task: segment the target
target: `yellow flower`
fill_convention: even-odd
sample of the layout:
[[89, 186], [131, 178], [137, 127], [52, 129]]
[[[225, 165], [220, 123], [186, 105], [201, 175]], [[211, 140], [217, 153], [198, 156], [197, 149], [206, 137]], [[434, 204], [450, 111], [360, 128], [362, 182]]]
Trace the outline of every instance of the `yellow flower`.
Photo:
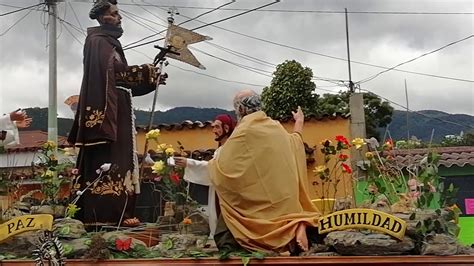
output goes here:
[[159, 151], [164, 151], [168, 148], [168, 144], [162, 143], [164, 144], [159, 144], [157, 147]]
[[160, 130], [158, 129], [153, 129], [155, 130], [151, 130], [147, 133], [146, 134], [146, 139], [150, 139], [157, 140], [160, 135]]
[[68, 205], [66, 209], [66, 217], [71, 218], [73, 218], [77, 212], [78, 211], [82, 208], [78, 208], [76, 204], [72, 204], [72, 203]]
[[50, 170], [48, 170], [44, 173], [43, 177], [48, 178], [52, 178], [54, 176], [54, 172]]
[[168, 156], [172, 156], [175, 152], [175, 150], [171, 147], [170, 147], [166, 149], [165, 152]]
[[318, 174], [322, 173], [326, 170], [326, 166], [324, 165], [318, 165], [320, 166], [316, 166], [313, 171], [313, 172]]
[[151, 168], [153, 173], [159, 174], [163, 170], [165, 166], [164, 162], [160, 160], [160, 161], [155, 162]]
[[372, 159], [374, 156], [375, 155], [371, 152], [367, 152], [366, 151], [365, 156], [367, 159]]
[[355, 149], [359, 149], [365, 144], [366, 144], [364, 140], [365, 139], [360, 138], [356, 138], [352, 140], [352, 144], [357, 148]]
[[56, 145], [54, 141], [48, 141], [46, 142], [41, 146], [45, 149], [48, 150], [54, 150], [56, 147]]

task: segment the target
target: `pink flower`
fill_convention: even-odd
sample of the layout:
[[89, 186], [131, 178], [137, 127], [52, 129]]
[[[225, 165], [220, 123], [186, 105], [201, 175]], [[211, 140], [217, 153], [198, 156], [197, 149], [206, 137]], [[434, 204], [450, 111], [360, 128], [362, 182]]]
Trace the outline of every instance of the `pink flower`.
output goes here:
[[77, 175], [79, 172], [80, 171], [76, 168], [73, 168], [71, 171], [71, 172], [73, 175]]
[[160, 175], [156, 176], [152, 179], [157, 182], [161, 181], [162, 177], [163, 176], [158, 176]]

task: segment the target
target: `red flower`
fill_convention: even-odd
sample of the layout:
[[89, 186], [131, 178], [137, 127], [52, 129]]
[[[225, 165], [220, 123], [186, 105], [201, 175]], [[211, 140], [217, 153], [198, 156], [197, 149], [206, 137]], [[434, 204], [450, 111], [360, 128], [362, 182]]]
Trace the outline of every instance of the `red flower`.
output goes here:
[[170, 180], [176, 184], [177, 185], [178, 185], [180, 181], [180, 177], [177, 173], [173, 172], [172, 174], [171, 172], [170, 179]]
[[122, 251], [126, 251], [130, 249], [131, 248], [132, 238], [130, 238], [123, 240], [117, 238], [115, 241], [115, 246], [117, 250]]
[[348, 141], [344, 136], [340, 135], [336, 136], [336, 141], [340, 142], [348, 146], [350, 146], [349, 142]]
[[348, 159], [348, 155], [342, 154], [342, 152], [339, 156], [339, 160], [342, 161], [346, 161]]
[[353, 173], [352, 172], [352, 170], [350, 166], [344, 163], [341, 164], [341, 165], [343, 169], [343, 172], [345, 172], [349, 174]]

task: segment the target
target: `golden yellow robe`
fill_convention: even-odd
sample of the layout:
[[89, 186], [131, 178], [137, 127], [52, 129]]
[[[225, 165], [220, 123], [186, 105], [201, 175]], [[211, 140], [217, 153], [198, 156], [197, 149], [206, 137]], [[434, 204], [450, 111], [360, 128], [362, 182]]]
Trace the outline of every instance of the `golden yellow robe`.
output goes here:
[[309, 198], [305, 155], [303, 141], [298, 133], [289, 134], [279, 123], [266, 116], [265, 112], [259, 111], [244, 117], [234, 131], [232, 135], [220, 149], [219, 153], [209, 163], [210, 178], [217, 192], [224, 221], [237, 242], [246, 249], [262, 251], [284, 251], [291, 240], [295, 238], [295, 233], [299, 223], [303, 222], [316, 227], [319, 214]]

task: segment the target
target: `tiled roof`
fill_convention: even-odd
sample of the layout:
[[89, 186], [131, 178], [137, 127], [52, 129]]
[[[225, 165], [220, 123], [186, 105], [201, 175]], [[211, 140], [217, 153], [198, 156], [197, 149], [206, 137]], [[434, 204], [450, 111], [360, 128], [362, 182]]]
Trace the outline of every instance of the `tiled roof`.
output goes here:
[[[42, 145], [47, 141], [48, 137], [48, 133], [43, 131], [37, 130], [26, 130], [22, 131], [19, 131], [20, 143], [19, 145], [10, 146], [6, 149], [8, 153], [19, 152], [35, 151], [41, 148]], [[65, 147], [69, 146], [66, 138], [58, 135], [58, 141], [59, 147]]]
[[[458, 147], [443, 147], [434, 149], [441, 157], [439, 161], [439, 166], [449, 167], [456, 166], [462, 167], [467, 165], [474, 166], [474, 146], [462, 146]], [[412, 149], [410, 150], [393, 150], [392, 155], [398, 164], [406, 166], [411, 164], [418, 163], [427, 155], [429, 149]]]
[[[180, 123], [168, 124], [164, 123], [152, 126], [152, 129], [169, 130], [195, 129], [196, 128], [205, 128], [211, 125], [213, 121], [194, 121], [186, 120]], [[325, 114], [320, 116], [312, 115], [305, 117], [305, 122], [312, 121], [334, 120], [338, 118], [348, 119], [350, 116], [350, 114], [335, 113], [331, 115]], [[148, 126], [140, 126], [140, 125], [136, 127], [137, 131], [145, 131]], [[281, 122], [287, 122], [293, 119], [292, 117], [287, 117], [279, 120]]]

